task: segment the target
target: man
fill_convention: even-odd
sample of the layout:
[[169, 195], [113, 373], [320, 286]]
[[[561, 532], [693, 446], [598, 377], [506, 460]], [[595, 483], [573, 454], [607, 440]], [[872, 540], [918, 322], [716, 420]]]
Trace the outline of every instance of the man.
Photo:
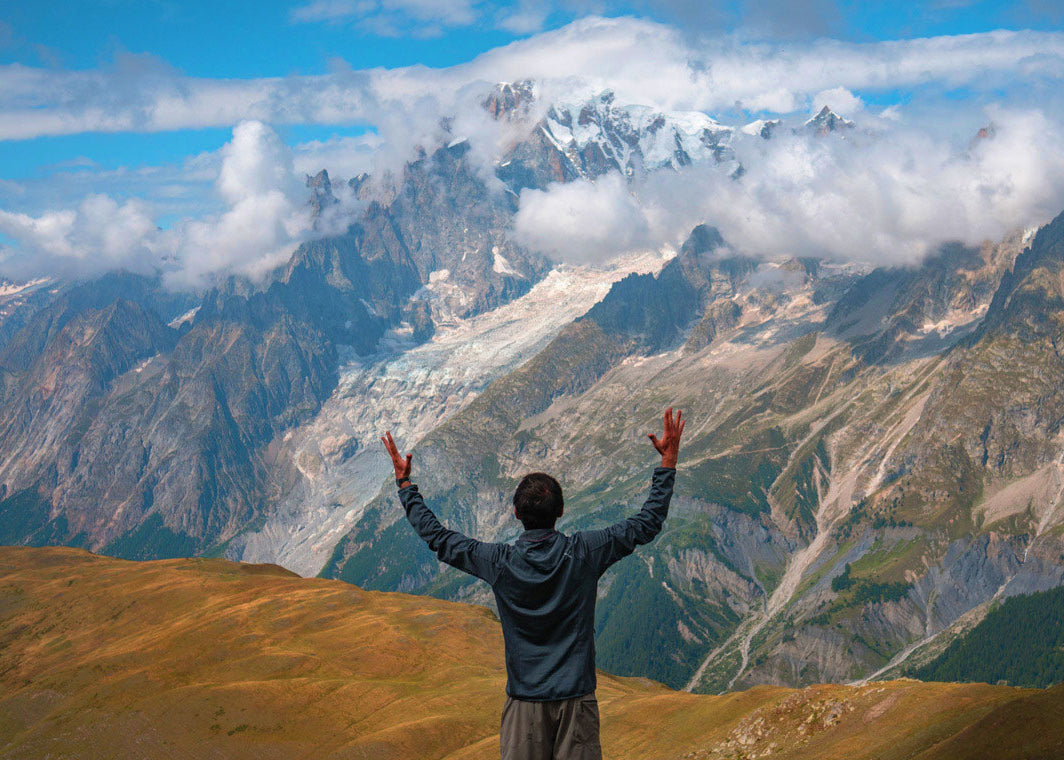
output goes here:
[[663, 438], [647, 434], [661, 456], [661, 466], [654, 470], [650, 493], [640, 513], [604, 529], [564, 535], [553, 528], [565, 505], [560, 484], [546, 473], [530, 473], [522, 479], [513, 496], [514, 512], [526, 530], [511, 544], [481, 542], [442, 527], [410, 480], [412, 454], [401, 457], [389, 431], [381, 439], [392, 458], [399, 496], [411, 524], [440, 560], [490, 583], [494, 593], [504, 636], [507, 675], [506, 702], [502, 713], [500, 737], [502, 760], [600, 760], [599, 715], [595, 691], [594, 614], [598, 579], [613, 563], [631, 554], [637, 545], [646, 544], [660, 532], [671, 499], [680, 440], [685, 423], [679, 410], [674, 421], [671, 406], [665, 413]]

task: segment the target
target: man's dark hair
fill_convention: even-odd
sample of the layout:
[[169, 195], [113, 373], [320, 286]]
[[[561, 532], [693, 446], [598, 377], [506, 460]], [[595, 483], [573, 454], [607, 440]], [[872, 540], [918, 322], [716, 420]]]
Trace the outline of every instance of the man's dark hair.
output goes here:
[[558, 517], [562, 514], [564, 503], [562, 490], [558, 481], [546, 473], [534, 472], [523, 477], [514, 493], [513, 502], [518, 519], [522, 522], [526, 530], [541, 528], [553, 528]]

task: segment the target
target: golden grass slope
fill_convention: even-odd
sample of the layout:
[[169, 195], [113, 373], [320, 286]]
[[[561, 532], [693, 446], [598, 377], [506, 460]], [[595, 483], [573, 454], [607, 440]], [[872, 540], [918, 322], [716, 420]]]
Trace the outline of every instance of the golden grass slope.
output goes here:
[[[501, 628], [487, 609], [404, 594], [369, 592], [339, 581], [300, 578], [279, 567], [199, 558], [132, 563], [69, 548], [0, 547], [0, 758], [167, 758], [464, 759], [498, 757], [497, 734], [505, 680]], [[610, 759], [737, 758], [1035, 758], [1064, 757], [1064, 693], [990, 686], [893, 682], [857, 687], [827, 685], [798, 690], [764, 687], [717, 697], [674, 692], [648, 680], [599, 675], [604, 755]]]

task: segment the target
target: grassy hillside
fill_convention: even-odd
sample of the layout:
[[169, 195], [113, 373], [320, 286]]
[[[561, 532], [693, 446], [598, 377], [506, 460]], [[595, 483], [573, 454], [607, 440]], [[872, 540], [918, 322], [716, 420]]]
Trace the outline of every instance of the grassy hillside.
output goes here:
[[990, 611], [983, 620], [964, 636], [953, 641], [936, 659], [914, 672], [914, 676], [925, 680], [978, 681], [993, 683], [1004, 681], [1012, 685], [1043, 687], [1064, 682], [1064, 586], [1051, 590], [1010, 598]]
[[[109, 758], [446, 758], [450, 760], [497, 757], [497, 726], [503, 699], [502, 639], [498, 623], [484, 608], [401, 594], [365, 591], [339, 581], [300, 578], [276, 566], [239, 564], [217, 559], [177, 559], [138, 563], [103, 557], [72, 548], [0, 547], [0, 755], [5, 758], [76, 757]], [[651, 681], [599, 675], [605, 758], [732, 758], [764, 756], [787, 758], [973, 758], [993, 740], [999, 759], [1051, 757], [1064, 750], [1064, 722], [1057, 717], [1064, 693], [972, 684], [877, 683], [862, 687], [816, 686], [802, 690], [762, 687], [718, 697], [673, 692]]]

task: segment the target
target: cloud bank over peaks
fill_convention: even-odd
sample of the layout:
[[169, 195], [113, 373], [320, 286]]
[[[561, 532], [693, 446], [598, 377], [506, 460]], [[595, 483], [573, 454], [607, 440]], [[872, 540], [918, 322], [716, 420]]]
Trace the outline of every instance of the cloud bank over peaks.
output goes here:
[[294, 170], [290, 151], [270, 128], [258, 120], [239, 123], [234, 129], [232, 141], [222, 149], [222, 165], [216, 184], [217, 191], [227, 205], [227, 210], [216, 217], [183, 222], [168, 236], [172, 241], [177, 268], [166, 273], [165, 278], [170, 284], [188, 287], [202, 286], [216, 272], [236, 274], [258, 279], [288, 256], [296, 243], [311, 231], [313, 223], [312, 209], [305, 203], [306, 192]]
[[1005, 31], [858, 44], [827, 39], [800, 43], [754, 43], [732, 36], [694, 41], [676, 28], [642, 19], [588, 16], [556, 29], [486, 51], [468, 62], [444, 68], [420, 66], [355, 70], [340, 61], [326, 74], [246, 79], [211, 79], [186, 76], [150, 56], [122, 56], [110, 66], [84, 71], [48, 70], [15, 64], [0, 66], [0, 140], [95, 131], [152, 131], [228, 126], [249, 118], [275, 124], [380, 124], [382, 119], [401, 120], [404, 113], [424, 113], [431, 102], [436, 119], [454, 113], [464, 87], [533, 78], [553, 95], [580, 86], [614, 90], [620, 100], [670, 110], [718, 111], [729, 109], [785, 114], [806, 108], [816, 93], [841, 87], [851, 92], [884, 91], [918, 87], [965, 88], [986, 91], [1056, 82], [1064, 68], [1064, 32]]
[[313, 213], [304, 175], [296, 171], [291, 151], [270, 127], [260, 121], [244, 121], [234, 126], [232, 140], [220, 150], [221, 162], [214, 188], [225, 209], [220, 214], [182, 221], [167, 230], [157, 227], [150, 205], [137, 199], [120, 203], [107, 195], [89, 195], [74, 209], [48, 212], [37, 217], [0, 210], [0, 233], [14, 242], [0, 247], [0, 269], [10, 276], [25, 277], [40, 275], [87, 277], [118, 268], [148, 274], [161, 273], [168, 286], [185, 289], [201, 289], [220, 276], [237, 275], [256, 280], [286, 260], [298, 244], [312, 236], [341, 231], [359, 203], [347, 186], [339, 183], [334, 188], [339, 202], [317, 219]]
[[0, 269], [8, 276], [28, 278], [39, 275], [68, 274], [72, 276], [83, 276], [120, 268], [143, 273], [154, 271], [160, 258], [160, 241], [148, 205], [138, 200], [128, 200], [121, 204], [107, 195], [93, 194], [85, 197], [75, 208], [48, 212], [36, 217], [0, 209], [0, 234], [14, 241], [16, 246], [0, 245]]
[[733, 251], [760, 257], [811, 256], [884, 265], [914, 265], [944, 242], [958, 241], [971, 245], [1002, 238], [1011, 230], [1045, 223], [1064, 208], [1064, 135], [1059, 124], [1038, 110], [1008, 111], [991, 108], [985, 116], [995, 125], [992, 138], [975, 140], [968, 150], [914, 128], [894, 125], [883, 131], [821, 135], [805, 130], [780, 130], [769, 140], [737, 132], [732, 145], [744, 171], [734, 179], [709, 162], [635, 177], [629, 184], [618, 174], [522, 192], [512, 234], [518, 242], [557, 260], [575, 263], [596, 263], [633, 250], [679, 244], [697, 223], [716, 225]]
[[[737, 125], [756, 119], [785, 119], [770, 140], [737, 132], [732, 147], [745, 172], [737, 182], [709, 163], [637, 177], [633, 182], [610, 176], [523, 192], [513, 232], [517, 240], [562, 261], [596, 262], [627, 250], [679, 242], [696, 223], [716, 224], [733, 247], [758, 256], [804, 254], [887, 262], [915, 261], [944, 239], [974, 242], [1052, 217], [1063, 204], [1060, 125], [1064, 118], [1059, 82], [1064, 69], [1064, 33], [1009, 31], [868, 43], [824, 39], [791, 43], [753, 42], [735, 35], [695, 39], [677, 28], [643, 19], [591, 17], [493, 49], [457, 66], [353, 69], [340, 61], [323, 74], [245, 79], [191, 78], [147, 56], [126, 56], [101, 69], [70, 71], [0, 65], [0, 141], [92, 132], [152, 132], [236, 125], [231, 142], [200, 165], [217, 167], [209, 181], [216, 207], [203, 205], [161, 230], [156, 221], [176, 215], [164, 201], [165, 186], [145, 195], [119, 176], [94, 185], [90, 169], [72, 190], [56, 179], [46, 201], [0, 212], [0, 270], [10, 275], [85, 275], [117, 267], [163, 272], [174, 287], [196, 288], [226, 273], [258, 277], [283, 260], [300, 242], [346, 220], [359, 204], [346, 194], [325, 220], [312, 218], [302, 177], [323, 168], [347, 177], [368, 170], [378, 184], [399, 179], [407, 161], [457, 139], [468, 139], [470, 160], [489, 187], [505, 192], [494, 173], [497, 160], [551, 105], [611, 90], [618, 104], [697, 114]], [[536, 101], [526, 120], [493, 119], [479, 104], [497, 82], [535, 81]], [[361, 137], [337, 137], [287, 148], [267, 124], [373, 126]], [[824, 104], [858, 125], [843, 138], [790, 132]], [[304, 13], [327, 22], [330, 12], [345, 18], [351, 2], [309, 2]], [[968, 137], [992, 119], [997, 133], [967, 150]]]
[[558, 261], [576, 264], [597, 264], [624, 253], [653, 246], [654, 242], [666, 236], [666, 229], [659, 228], [643, 209], [647, 200], [615, 170], [595, 180], [581, 179], [567, 183], [553, 183], [547, 190], [523, 189], [520, 195], [520, 206], [514, 221], [513, 235], [516, 242]]

